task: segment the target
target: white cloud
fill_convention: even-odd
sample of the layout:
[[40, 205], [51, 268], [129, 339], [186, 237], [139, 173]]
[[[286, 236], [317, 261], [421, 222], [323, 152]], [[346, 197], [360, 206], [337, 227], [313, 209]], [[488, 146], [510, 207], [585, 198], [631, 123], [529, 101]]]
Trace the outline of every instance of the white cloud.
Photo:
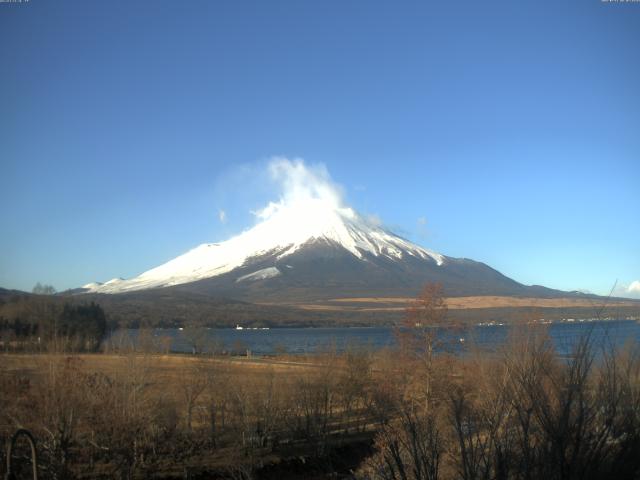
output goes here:
[[429, 237], [430, 236], [430, 232], [428, 227], [427, 226], [427, 220], [425, 216], [421, 216], [417, 218], [416, 223], [416, 233], [419, 238], [425, 239]]
[[[324, 163], [310, 163], [299, 157], [291, 158], [280, 156], [274, 156], [255, 163], [235, 167], [224, 175], [223, 179], [216, 184], [217, 195], [214, 205], [226, 205], [227, 211], [218, 210], [218, 217], [221, 223], [229, 224], [229, 228], [249, 223], [259, 223], [282, 213], [289, 216], [293, 215], [302, 223], [313, 223], [319, 220], [313, 215], [337, 213], [346, 218], [357, 219], [366, 222], [375, 227], [384, 228], [403, 234], [399, 227], [386, 225], [378, 214], [358, 213], [347, 204], [344, 188], [333, 180]], [[364, 186], [359, 184], [354, 187], [358, 190], [365, 190]], [[246, 220], [247, 213], [254, 217]], [[405, 236], [409, 236], [410, 232], [404, 231]]]
[[282, 209], [295, 206], [300, 209], [304, 209], [306, 205], [315, 204], [321, 204], [331, 210], [350, 210], [343, 205], [343, 191], [341, 187], [333, 182], [324, 164], [307, 165], [301, 158], [290, 159], [282, 157], [275, 157], [268, 163], [268, 172], [271, 179], [277, 186], [280, 191], [280, 197], [278, 201], [269, 203], [263, 208], [251, 213], [262, 219], [267, 219]]
[[627, 288], [627, 290], [629, 293], [640, 294], [640, 280], [634, 280]]
[[616, 287], [613, 291], [613, 295], [616, 296], [621, 297], [636, 298], [640, 299], [640, 280], [636, 280], [627, 285], [625, 284], [620, 284], [616, 286]]
[[370, 214], [366, 216], [366, 219], [369, 224], [373, 226], [380, 227], [384, 224], [378, 214]]

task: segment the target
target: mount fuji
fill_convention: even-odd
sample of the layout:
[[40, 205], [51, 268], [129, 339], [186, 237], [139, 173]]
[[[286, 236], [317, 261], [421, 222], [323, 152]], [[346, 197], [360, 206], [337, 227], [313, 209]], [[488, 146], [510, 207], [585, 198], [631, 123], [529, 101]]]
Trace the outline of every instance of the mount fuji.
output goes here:
[[448, 257], [417, 245], [379, 226], [327, 197], [307, 196], [294, 202], [281, 201], [271, 204], [256, 214], [261, 220], [256, 226], [224, 242], [203, 244], [168, 262], [127, 280], [117, 278], [104, 283], [93, 283], [83, 286], [82, 293], [118, 294], [158, 289], [168, 289], [255, 302], [274, 301], [291, 303], [340, 297], [405, 296], [414, 295], [425, 282], [439, 281], [448, 296], [485, 295], [553, 295], [562, 293], [542, 287], [527, 287], [503, 275], [485, 264], [471, 260]]
[[[92, 283], [67, 292], [77, 302], [98, 301], [119, 325], [178, 326], [186, 325], [233, 326], [237, 324], [286, 326], [371, 325], [390, 324], [401, 318], [409, 301], [429, 282], [441, 283], [452, 317], [465, 321], [510, 321], [515, 317], [564, 318], [591, 318], [596, 303], [602, 303], [603, 297], [521, 284], [483, 263], [465, 258], [453, 258], [423, 247], [397, 235], [347, 206], [343, 200], [342, 188], [334, 183], [323, 165], [307, 165], [300, 159], [273, 158], [268, 165], [268, 175], [252, 175], [251, 179], [259, 180], [258, 190], [269, 177], [279, 189], [279, 199], [254, 212], [257, 222], [253, 227], [223, 242], [202, 244], [167, 262], [129, 279], [116, 278], [103, 283]], [[619, 303], [609, 305], [617, 311], [637, 315], [638, 303]]]

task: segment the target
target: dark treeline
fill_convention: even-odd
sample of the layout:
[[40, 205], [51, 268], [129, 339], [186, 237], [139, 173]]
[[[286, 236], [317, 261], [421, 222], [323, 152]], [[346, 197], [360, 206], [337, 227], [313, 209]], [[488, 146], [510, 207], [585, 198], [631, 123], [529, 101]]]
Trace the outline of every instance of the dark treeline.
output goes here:
[[61, 298], [37, 295], [39, 296], [19, 296], [0, 304], [0, 348], [5, 351], [27, 351], [55, 349], [59, 351], [96, 351], [107, 333], [107, 319], [103, 310], [99, 305], [92, 302], [87, 304], [72, 304]]

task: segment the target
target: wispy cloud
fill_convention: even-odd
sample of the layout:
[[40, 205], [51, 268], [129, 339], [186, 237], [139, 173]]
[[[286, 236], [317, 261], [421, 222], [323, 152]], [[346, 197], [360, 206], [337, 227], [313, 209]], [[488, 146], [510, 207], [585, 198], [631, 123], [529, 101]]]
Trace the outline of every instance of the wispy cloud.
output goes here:
[[271, 202], [263, 208], [253, 212], [258, 218], [265, 219], [284, 208], [295, 206], [303, 208], [311, 202], [320, 203], [331, 209], [344, 209], [343, 196], [343, 189], [332, 180], [325, 165], [320, 163], [311, 165], [307, 164], [300, 158], [290, 159], [283, 157], [273, 157], [267, 167], [270, 179], [277, 185], [280, 192], [279, 201]]
[[378, 227], [384, 226], [382, 220], [379, 215], [375, 214], [368, 214], [366, 217], [367, 222], [371, 225]]
[[618, 285], [614, 290], [613, 295], [623, 297], [636, 298], [640, 299], [640, 280], [636, 280], [627, 285], [623, 284]]
[[227, 220], [227, 215], [225, 211], [226, 210], [220, 209], [218, 211], [218, 217], [220, 222], [224, 224]]
[[421, 216], [417, 218], [416, 223], [416, 228], [417, 236], [422, 239], [426, 239], [429, 235], [429, 231], [427, 225], [427, 220], [425, 216]]

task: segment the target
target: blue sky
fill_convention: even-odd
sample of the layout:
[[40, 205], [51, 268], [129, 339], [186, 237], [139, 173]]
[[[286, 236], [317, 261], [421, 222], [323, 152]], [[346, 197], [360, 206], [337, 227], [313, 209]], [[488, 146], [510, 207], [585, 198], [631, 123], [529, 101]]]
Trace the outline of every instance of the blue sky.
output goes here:
[[[30, 290], [37, 281], [53, 284], [59, 290], [118, 276], [131, 277], [201, 243], [222, 240], [252, 224], [250, 211], [273, 194], [255, 175], [272, 155], [304, 158], [309, 165], [323, 163], [355, 209], [379, 216], [386, 225], [414, 241], [445, 254], [481, 260], [523, 283], [607, 293], [615, 281], [627, 286], [640, 277], [640, 3], [604, 3], [599, 0], [514, 2], [216, 1], [113, 1], [104, 2], [34, 0], [0, 4], [0, 286]], [[226, 222], [219, 222], [219, 209], [226, 211]]]

